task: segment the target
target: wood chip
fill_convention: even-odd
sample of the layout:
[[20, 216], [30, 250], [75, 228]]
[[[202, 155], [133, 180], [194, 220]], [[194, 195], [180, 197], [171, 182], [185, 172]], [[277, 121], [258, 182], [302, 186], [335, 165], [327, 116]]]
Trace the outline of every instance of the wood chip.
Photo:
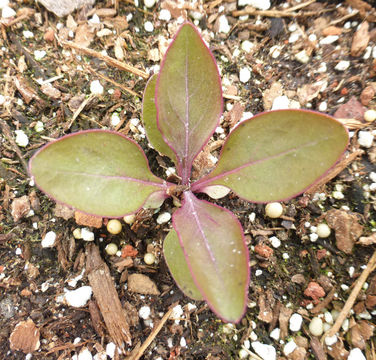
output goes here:
[[128, 289], [129, 291], [147, 295], [160, 295], [160, 293], [156, 285], [150, 278], [145, 275], [141, 274], [131, 274], [128, 278]]
[[370, 35], [368, 29], [369, 29], [369, 25], [367, 21], [364, 21], [360, 26], [358, 30], [355, 33], [352, 41], [351, 50], [351, 55], [355, 57], [357, 57], [361, 55], [364, 51], [368, 45], [370, 39]]
[[86, 265], [89, 281], [93, 291], [94, 296], [100, 310], [108, 331], [115, 344], [124, 352], [124, 342], [130, 345], [132, 341], [128, 323], [123, 309], [117, 293], [108, 267], [101, 258], [98, 247], [94, 244], [88, 244], [86, 248], [86, 256], [87, 260]]
[[34, 323], [32, 319], [27, 319], [29, 320], [19, 322], [14, 329], [9, 338], [11, 350], [18, 350], [22, 351], [27, 354], [27, 353], [31, 353], [39, 349], [40, 345], [40, 332]]
[[27, 195], [24, 195], [24, 196], [17, 198], [12, 201], [11, 208], [11, 214], [13, 218], [14, 222], [17, 222], [22, 218], [27, 215], [30, 211], [31, 207], [29, 199]]
[[75, 211], [74, 215], [76, 223], [79, 225], [87, 226], [97, 228], [101, 228], [103, 222], [101, 217], [91, 215], [83, 213], [79, 211]]

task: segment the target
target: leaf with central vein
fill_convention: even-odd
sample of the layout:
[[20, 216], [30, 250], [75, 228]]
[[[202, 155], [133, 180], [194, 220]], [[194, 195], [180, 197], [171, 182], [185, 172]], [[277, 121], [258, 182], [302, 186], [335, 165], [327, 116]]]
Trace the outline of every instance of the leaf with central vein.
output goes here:
[[232, 213], [225, 209], [211, 203], [197, 199], [192, 192], [188, 191], [184, 193], [183, 205], [173, 214], [173, 226], [176, 231], [194, 282], [212, 310], [221, 318], [230, 322], [237, 322], [242, 316], [245, 309], [249, 279], [248, 250], [245, 244], [243, 233], [240, 223]]
[[37, 152], [30, 161], [30, 172], [37, 185], [50, 196], [57, 200], [84, 212], [100, 216], [117, 217], [137, 211], [153, 193], [164, 193], [165, 190], [163, 180], [155, 176], [150, 172], [146, 158], [140, 147], [132, 141], [114, 132], [102, 131], [86, 131], [63, 137], [57, 141], [50, 143]]
[[326, 115], [309, 111], [282, 110], [261, 114], [241, 123], [229, 136], [223, 148], [217, 167], [206, 177], [199, 180], [193, 187], [193, 191], [203, 191], [213, 185], [223, 185], [230, 188], [241, 197], [249, 201], [260, 202], [269, 202], [287, 199], [296, 196], [304, 191], [330, 169], [344, 152], [348, 142], [348, 135], [346, 129], [338, 122]]
[[187, 184], [190, 174], [192, 162], [212, 134], [218, 123], [222, 112], [222, 94], [219, 74], [213, 57], [196, 30], [191, 24], [186, 23], [180, 29], [166, 54], [157, 80], [156, 93], [157, 123], [164, 139], [174, 152], [178, 160], [178, 172], [182, 178], [183, 184]]

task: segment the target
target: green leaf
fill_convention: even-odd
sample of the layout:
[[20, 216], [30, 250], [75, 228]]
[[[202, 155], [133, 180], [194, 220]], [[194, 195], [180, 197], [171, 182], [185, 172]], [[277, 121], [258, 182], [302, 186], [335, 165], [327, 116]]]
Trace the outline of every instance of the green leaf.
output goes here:
[[142, 118], [147, 136], [149, 141], [154, 148], [162, 155], [166, 155], [176, 163], [176, 157], [174, 153], [164, 140], [160, 131], [157, 126], [157, 113], [155, 103], [155, 91], [157, 76], [155, 73], [149, 80], [146, 86], [143, 97], [143, 101]]
[[224, 146], [216, 168], [207, 176], [201, 179], [192, 186], [192, 191], [205, 191], [206, 187], [213, 185], [223, 185], [229, 187], [239, 196], [249, 201], [258, 202], [268, 202], [286, 200], [300, 194], [323, 176], [336, 162], [346, 149], [348, 142], [348, 135], [346, 129], [338, 122], [329, 116], [311, 111], [295, 110], [280, 110], [261, 114], [241, 123], [229, 136]]
[[178, 161], [177, 169], [184, 185], [188, 184], [193, 160], [211, 136], [218, 124], [222, 111], [222, 90], [218, 70], [214, 58], [193, 25], [187, 23], [182, 26], [168, 50], [164, 58], [158, 78], [156, 88], [156, 102], [158, 127], [164, 138], [176, 155]]
[[169, 269], [174, 279], [179, 287], [183, 292], [187, 296], [195, 300], [204, 300], [201, 294], [197, 288], [190, 274], [188, 266], [182, 249], [176, 231], [172, 229], [164, 239], [163, 248], [164, 256]]
[[35, 154], [30, 161], [30, 172], [38, 187], [56, 200], [84, 212], [100, 216], [117, 217], [137, 211], [151, 195], [157, 192], [165, 192], [165, 185], [163, 181], [151, 173], [145, 156], [140, 147], [128, 138], [114, 132], [93, 130], [81, 132], [66, 136], [54, 142], [49, 143]]
[[222, 319], [229, 322], [238, 322], [245, 311], [249, 279], [248, 252], [240, 223], [232, 213], [225, 209], [205, 201], [197, 199], [192, 192], [188, 191], [184, 193], [183, 205], [173, 214], [173, 226], [177, 233], [192, 277], [199, 291], [203, 296], [212, 310]]

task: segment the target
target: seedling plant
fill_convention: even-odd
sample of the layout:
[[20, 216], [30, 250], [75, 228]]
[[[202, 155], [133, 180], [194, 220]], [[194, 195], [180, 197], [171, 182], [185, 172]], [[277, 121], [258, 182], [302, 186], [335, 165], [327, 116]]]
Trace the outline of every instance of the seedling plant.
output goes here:
[[220, 122], [223, 105], [221, 81], [214, 57], [193, 25], [186, 23], [181, 27], [167, 51], [158, 74], [151, 77], [145, 89], [143, 101], [143, 121], [149, 142], [161, 154], [168, 156], [174, 163], [180, 184], [171, 183], [154, 175], [150, 170], [145, 154], [139, 145], [132, 140], [118, 133], [104, 130], [89, 130], [67, 135], [43, 147], [30, 160], [30, 173], [38, 187], [55, 200], [92, 215], [113, 218], [137, 212], [141, 207], [158, 208], [170, 196], [181, 196], [181, 206], [172, 215], [172, 228], [164, 240], [164, 256], [173, 277], [183, 292], [195, 300], [204, 299], [212, 310], [224, 321], [235, 322], [240, 320], [245, 312], [250, 278], [249, 254], [241, 224], [232, 212], [213, 203], [197, 198], [197, 194], [204, 193], [213, 198], [224, 196], [230, 191], [247, 201], [262, 203], [287, 200], [302, 193], [333, 167], [346, 148], [348, 141], [347, 131], [340, 123], [326, 115], [304, 110], [283, 110], [266, 112], [241, 122], [231, 131], [224, 144], [215, 168], [209, 173], [197, 179], [192, 178], [192, 165], [199, 153], [208, 142]]

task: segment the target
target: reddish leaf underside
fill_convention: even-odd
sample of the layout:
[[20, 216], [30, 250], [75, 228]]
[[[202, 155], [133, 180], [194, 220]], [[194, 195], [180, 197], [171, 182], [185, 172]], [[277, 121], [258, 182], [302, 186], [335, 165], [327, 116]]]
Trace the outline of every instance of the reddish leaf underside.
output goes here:
[[205, 191], [206, 187], [214, 185], [223, 185], [229, 187], [239, 196], [249, 201], [256, 202], [269, 202], [288, 199], [300, 194], [327, 172], [336, 162], [346, 149], [348, 142], [348, 135], [346, 129], [338, 122], [329, 116], [311, 111], [295, 110], [280, 110], [261, 114], [241, 123], [229, 136], [223, 148], [216, 168], [207, 176], [201, 179], [192, 186], [192, 191]]
[[[184, 193], [183, 205], [173, 214], [173, 225], [178, 235], [193, 280], [210, 307], [218, 316], [226, 321], [233, 322], [239, 321], [245, 310], [249, 279], [248, 250], [245, 244], [243, 233], [240, 223], [232, 213], [225, 209], [211, 203], [197, 199], [192, 192], [188, 191]], [[173, 276], [175, 270], [170, 267]]]
[[171, 148], [167, 145], [162, 136], [162, 135], [157, 126], [157, 112], [155, 104], [155, 91], [157, 76], [155, 73], [149, 80], [146, 86], [143, 97], [142, 119], [145, 127], [145, 131], [149, 141], [154, 148], [161, 154], [170, 157], [176, 165], [176, 157], [174, 153]]
[[131, 140], [117, 133], [106, 131], [85, 131], [63, 137], [56, 141], [48, 144], [36, 153], [30, 161], [30, 172], [38, 187], [56, 200], [66, 204], [84, 212], [100, 216], [117, 217], [137, 211], [152, 194], [158, 193], [163, 196], [167, 187], [164, 181], [151, 173], [145, 156], [140, 147]]
[[214, 58], [193, 25], [186, 23], [180, 29], [165, 55], [157, 81], [156, 92], [157, 124], [164, 138], [176, 155], [178, 162], [177, 167], [178, 173], [182, 178], [182, 184], [188, 184], [193, 160], [208, 140], [214, 131], [219, 121], [222, 110], [222, 90], [218, 70]]

